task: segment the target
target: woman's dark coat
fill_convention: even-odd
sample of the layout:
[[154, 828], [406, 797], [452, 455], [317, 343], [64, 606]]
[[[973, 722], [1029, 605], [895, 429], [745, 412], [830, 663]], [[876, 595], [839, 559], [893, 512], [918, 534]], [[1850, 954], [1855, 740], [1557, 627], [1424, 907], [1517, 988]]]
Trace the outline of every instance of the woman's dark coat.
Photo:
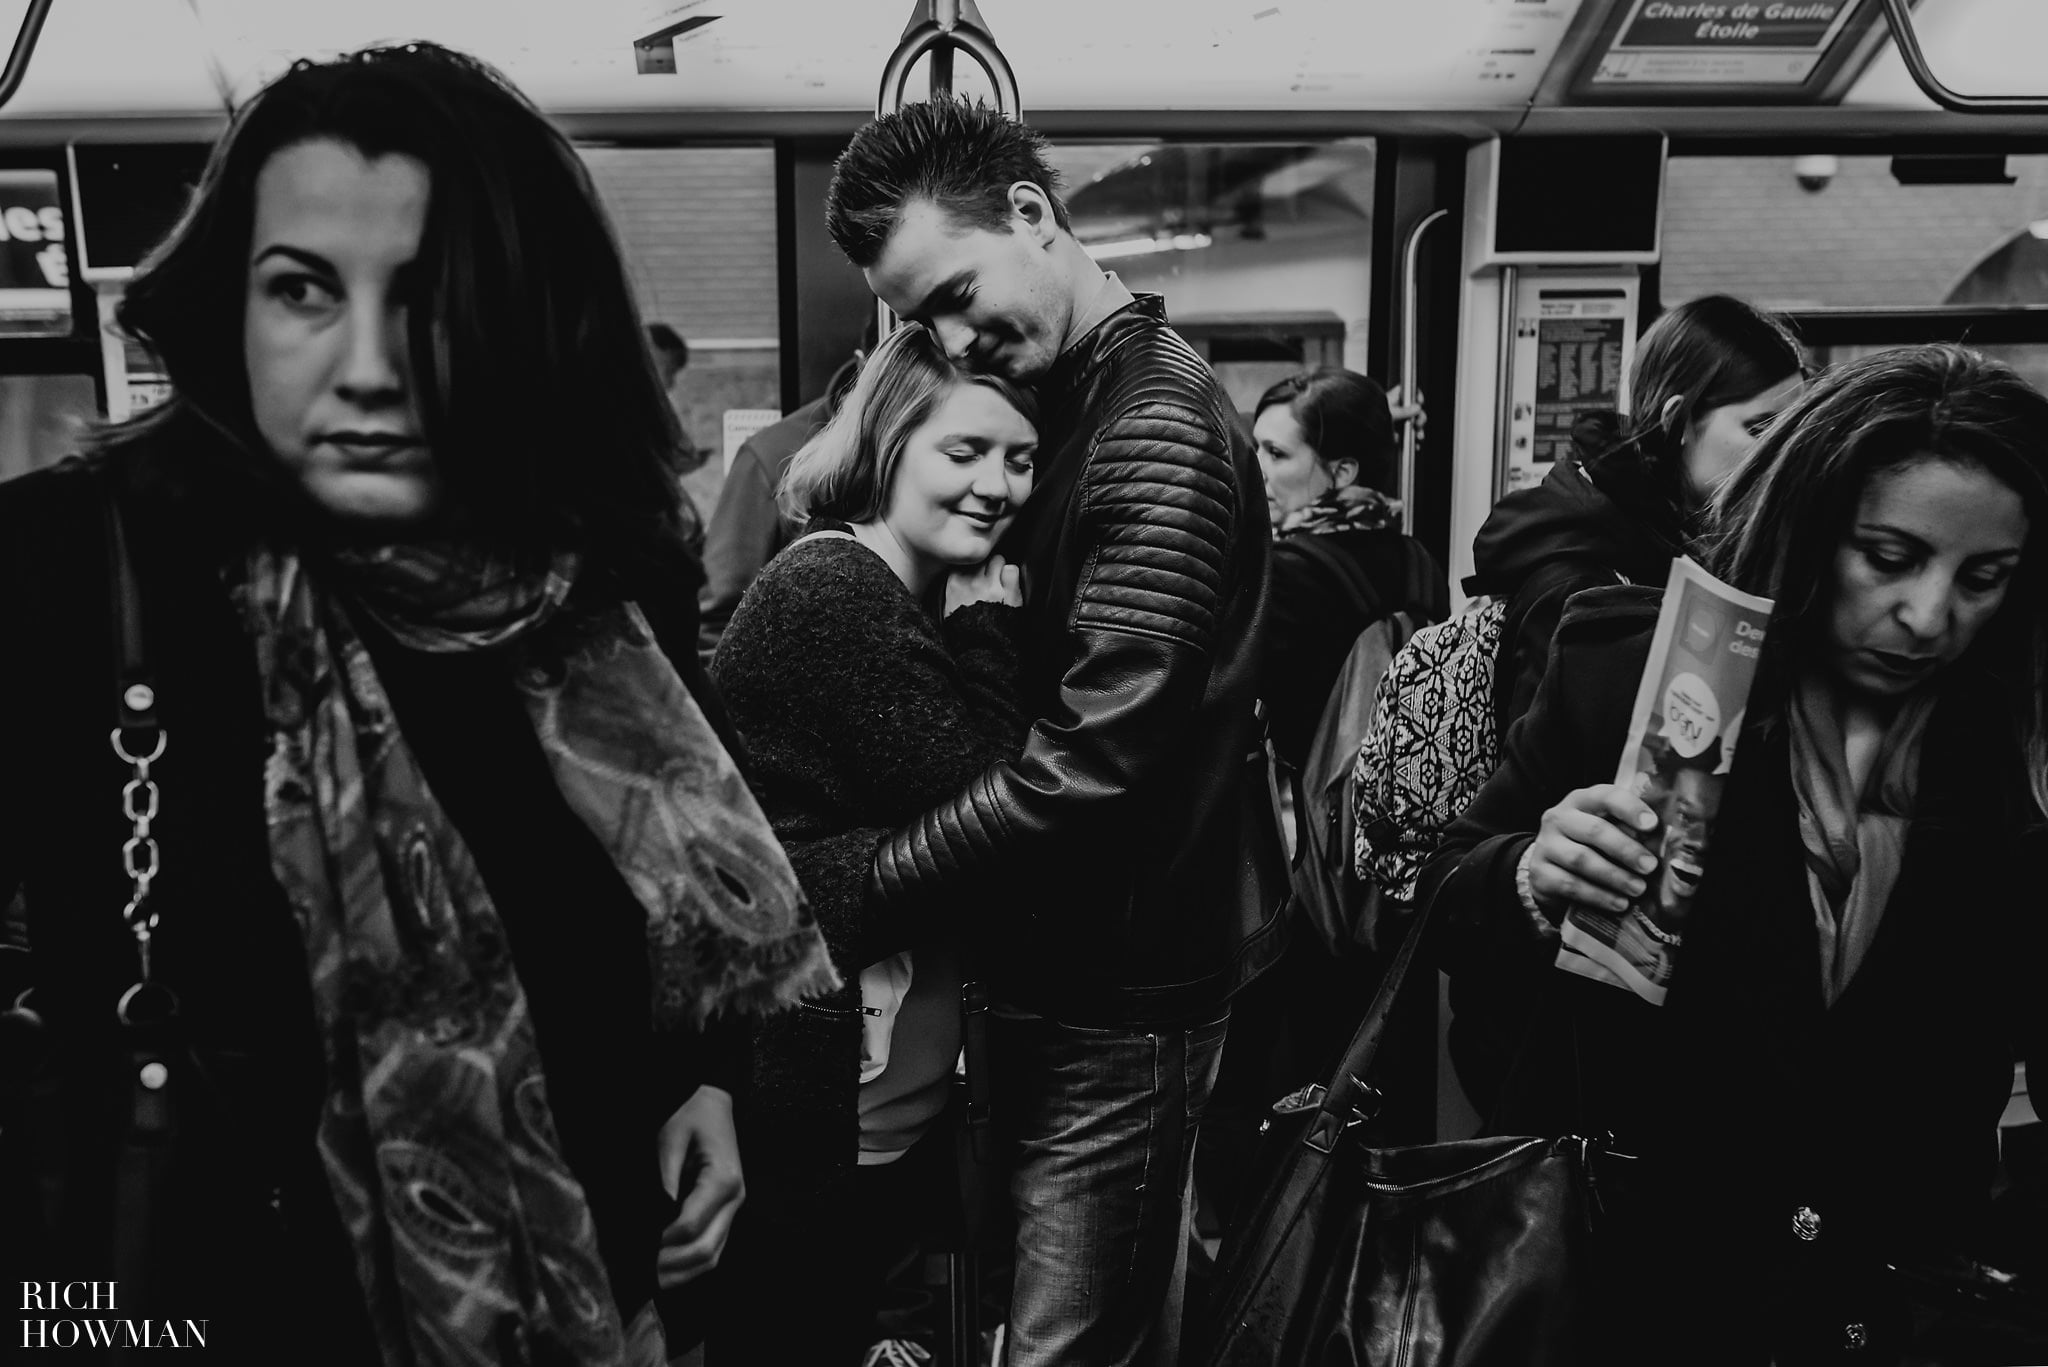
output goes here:
[[[746, 1119], [750, 1161], [758, 1154], [778, 1189], [814, 1188], [853, 1164], [858, 1146], [859, 972], [895, 950], [868, 921], [867, 880], [875, 849], [891, 830], [958, 792], [991, 764], [1018, 754], [1028, 723], [1016, 700], [1018, 609], [987, 603], [970, 604], [942, 618], [916, 600], [875, 552], [842, 536], [795, 543], [772, 561], [746, 593], [713, 658], [712, 673], [751, 754], [754, 787], [795, 868], [847, 986], [842, 991], [764, 1025], [755, 1042], [755, 1076]], [[972, 906], [957, 909], [957, 923], [970, 929], [975, 919]]]
[[[1262, 692], [1271, 738], [1279, 755], [1298, 767], [1302, 763], [1342, 666], [1359, 634], [1373, 622], [1395, 611], [1409, 611], [1422, 621], [1440, 621], [1448, 607], [1443, 573], [1422, 545], [1394, 528], [1369, 530], [1342, 528], [1325, 532], [1303, 530], [1277, 538], [1273, 544]], [[1346, 558], [1355, 569], [1353, 573], [1340, 573], [1314, 551], [1320, 546]]]
[[[1877, 1351], [1840, 1360], [1881, 1361], [1905, 1308], [1879, 1271], [1886, 1258], [1918, 1256], [1966, 1240], [1985, 1212], [1997, 1158], [1997, 1128], [2018, 1056], [2048, 1070], [2048, 997], [2040, 988], [2048, 942], [2048, 854], [2009, 729], [2012, 701], [1964, 662], [1952, 667], [1925, 740], [1919, 797], [1901, 872], [1868, 958], [1835, 1007], [1826, 1008], [1783, 727], [1748, 730], [1728, 784], [1700, 898], [1664, 1008], [1552, 967], [1557, 941], [1541, 936], [1516, 895], [1515, 868], [1547, 809], [1573, 789], [1613, 781], [1657, 611], [1657, 594], [1623, 587], [1581, 595], [1566, 612], [1553, 665], [1497, 770], [1423, 874], [1422, 894], [1437, 896], [1450, 971], [1521, 974], [1537, 991], [1534, 1018], [1512, 1023], [1526, 1040], [1490, 1126], [1498, 1133], [1612, 1133], [1642, 1159], [1645, 1193], [1626, 1224], [1631, 1242], [1613, 1305], [1642, 1360], [1740, 1363], [1829, 1361], [1861, 1334]], [[1794, 1214], [1805, 1208], [1820, 1219], [1817, 1239], [1799, 1238]]]
[[[220, 577], [249, 543], [199, 467], [168, 451], [132, 448], [109, 462], [127, 530], [168, 747], [154, 770], [162, 789], [155, 976], [176, 991], [192, 1046], [219, 1084], [217, 1093], [174, 1074], [182, 1130], [166, 1242], [154, 1254], [167, 1282], [155, 1306], [122, 1305], [122, 1313], [211, 1319], [209, 1346], [226, 1360], [374, 1362], [352, 1262], [312, 1140], [326, 1089], [303, 949], [293, 914], [272, 874], [262, 795], [267, 736], [254, 652]], [[533, 1017], [563, 1151], [589, 1199], [615, 1296], [628, 1317], [653, 1294], [658, 1235], [676, 1210], [660, 1186], [654, 1143], [661, 1122], [704, 1081], [735, 1088], [745, 1073], [744, 1037], [653, 1034], [642, 912], [598, 843], [560, 797], [501, 654], [422, 655], [400, 648], [359, 621], [399, 720], [434, 793], [469, 846], [506, 929]], [[109, 1230], [139, 1218], [115, 1196], [113, 1130], [89, 1081], [125, 1097], [126, 1067], [112, 1054], [114, 1005], [136, 976], [136, 947], [120, 916], [130, 888], [122, 869], [124, 765], [109, 748], [115, 693], [107, 554], [95, 481], [77, 461], [0, 485], [0, 906], [20, 888], [28, 909], [38, 1000], [60, 1046], [67, 1134], [43, 1171], [64, 1174], [60, 1247], [28, 1247], [20, 1226], [0, 1243], [26, 1279], [108, 1279]], [[634, 595], [714, 724], [724, 720], [696, 662], [694, 584], [644, 585]], [[18, 1198], [20, 1168], [0, 1174], [0, 1189]]]
[[1659, 510], [1592, 447], [1580, 445], [1568, 459], [1557, 462], [1540, 484], [1510, 493], [1500, 500], [1475, 538], [1473, 548], [1475, 571], [1464, 583], [1465, 592], [1508, 599], [1496, 685], [1496, 714], [1502, 733], [1530, 707], [1548, 659], [1553, 635], [1569, 598], [1582, 590], [1624, 583], [1663, 586], [1673, 558], [1684, 553], [1684, 537], [1674, 513]]

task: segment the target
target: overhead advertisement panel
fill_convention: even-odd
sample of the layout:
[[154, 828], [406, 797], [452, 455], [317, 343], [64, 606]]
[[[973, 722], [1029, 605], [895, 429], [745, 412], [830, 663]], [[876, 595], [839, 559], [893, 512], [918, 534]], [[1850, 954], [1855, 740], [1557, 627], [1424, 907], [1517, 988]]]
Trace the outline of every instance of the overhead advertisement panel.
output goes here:
[[1637, 97], [1660, 90], [1693, 92], [1738, 91], [1750, 97], [1804, 98], [1817, 93], [1870, 27], [1876, 7], [1872, 0], [1633, 0], [1618, 6], [1573, 92], [1583, 97]]

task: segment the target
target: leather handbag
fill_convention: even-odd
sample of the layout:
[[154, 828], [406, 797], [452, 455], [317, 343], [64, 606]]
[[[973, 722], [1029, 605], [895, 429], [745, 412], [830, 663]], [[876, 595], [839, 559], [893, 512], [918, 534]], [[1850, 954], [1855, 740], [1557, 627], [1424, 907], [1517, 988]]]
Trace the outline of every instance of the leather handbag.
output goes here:
[[1606, 1146], [1585, 1138], [1502, 1137], [1404, 1147], [1373, 1147], [1369, 1136], [1386, 1100], [1368, 1079], [1395, 1002], [1420, 950], [1430, 917], [1427, 909], [1413, 923], [1332, 1079], [1282, 1099], [1268, 1125], [1259, 1187], [1225, 1241], [1214, 1283], [1204, 1361], [1212, 1367], [1303, 1365], [1358, 1367], [1484, 1367], [1579, 1363], [1588, 1357], [1586, 1333], [1601, 1193], [1594, 1180]]

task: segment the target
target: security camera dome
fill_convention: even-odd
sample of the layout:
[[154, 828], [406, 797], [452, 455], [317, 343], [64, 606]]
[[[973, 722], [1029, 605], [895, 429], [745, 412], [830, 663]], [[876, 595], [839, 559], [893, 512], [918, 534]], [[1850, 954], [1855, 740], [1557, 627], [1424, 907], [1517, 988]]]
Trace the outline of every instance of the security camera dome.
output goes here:
[[1838, 175], [1839, 161], [1834, 155], [1809, 155], [1796, 158], [1793, 163], [1793, 171], [1798, 184], [1807, 192], [1820, 192]]

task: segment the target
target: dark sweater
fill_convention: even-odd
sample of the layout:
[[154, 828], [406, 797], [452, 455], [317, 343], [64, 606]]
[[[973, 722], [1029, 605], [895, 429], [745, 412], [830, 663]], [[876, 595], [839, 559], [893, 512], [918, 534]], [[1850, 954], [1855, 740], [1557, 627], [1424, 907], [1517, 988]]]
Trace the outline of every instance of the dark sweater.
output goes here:
[[[173, 1179], [176, 1242], [159, 1250], [168, 1284], [164, 1303], [123, 1313], [214, 1316], [224, 1360], [273, 1360], [281, 1341], [304, 1361], [369, 1361], [359, 1294], [313, 1141], [325, 1083], [299, 933], [270, 868], [262, 795], [265, 725], [253, 649], [221, 583], [220, 568], [242, 550], [219, 532], [169, 459], [136, 451], [116, 467], [169, 746], [161, 763], [163, 872], [156, 884], [158, 977], [177, 991], [194, 1046], [217, 1067], [221, 1097], [182, 1091], [184, 1134]], [[660, 1186], [654, 1144], [660, 1122], [704, 1080], [735, 1088], [745, 1071], [743, 1041], [727, 1028], [718, 1047], [693, 1034], [656, 1038], [650, 1026], [642, 912], [593, 836], [560, 797], [501, 654], [422, 656], [366, 632], [385, 689], [432, 790], [471, 850], [507, 933], [533, 1017], [563, 1151], [589, 1199], [613, 1292], [628, 1316], [653, 1293], [657, 1235], [674, 1210]], [[81, 468], [72, 465], [0, 485], [0, 822], [0, 904], [20, 886], [29, 908], [36, 972], [67, 1053], [66, 1081], [82, 1107], [93, 1082], [110, 1076], [108, 1021], [135, 972], [132, 942], [122, 926], [120, 767], [106, 750], [112, 687], [106, 565], [97, 498]], [[101, 1278], [113, 1197], [111, 1128], [79, 1109], [66, 1144], [62, 1248], [40, 1256], [24, 1276]], [[694, 596], [649, 583], [634, 590], [680, 673], [696, 687]]]
[[1017, 609], [986, 603], [969, 605], [938, 621], [872, 550], [841, 537], [794, 544], [769, 564], [741, 601], [714, 657], [712, 672], [751, 753], [755, 788], [804, 886], [847, 988], [765, 1026], [758, 1037], [748, 1133], [750, 1174], [768, 1167], [823, 1176], [852, 1163], [858, 1145], [859, 971], [897, 947], [877, 939], [864, 890], [874, 849], [890, 829], [956, 792], [991, 764], [1018, 753], [1028, 724], [1015, 693]]

